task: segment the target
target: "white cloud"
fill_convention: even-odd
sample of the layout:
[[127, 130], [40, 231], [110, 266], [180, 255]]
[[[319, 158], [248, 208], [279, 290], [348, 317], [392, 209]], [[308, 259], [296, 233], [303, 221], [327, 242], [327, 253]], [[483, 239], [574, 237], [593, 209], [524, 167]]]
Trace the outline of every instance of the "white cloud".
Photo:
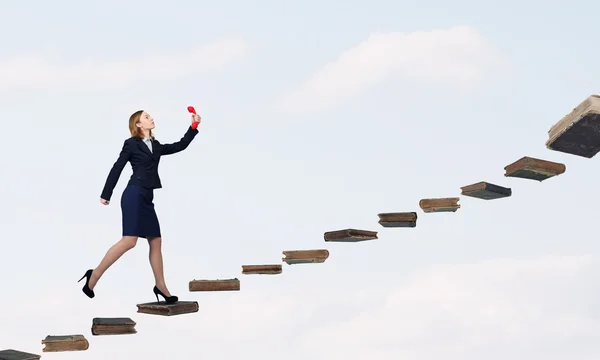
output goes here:
[[[39, 353], [39, 340], [49, 333], [84, 333], [92, 343], [85, 357], [94, 360], [117, 354], [122, 358], [195, 357], [200, 350], [203, 357], [261, 359], [284, 355], [288, 359], [340, 359], [349, 360], [378, 359], [460, 360], [501, 359], [591, 359], [600, 357], [600, 322], [597, 304], [600, 298], [596, 289], [596, 275], [600, 269], [600, 259], [593, 256], [547, 256], [528, 260], [502, 259], [467, 265], [440, 265], [417, 274], [407, 281], [395, 281], [396, 273], [377, 277], [384, 285], [373, 291], [363, 291], [367, 287], [357, 284], [355, 288], [337, 288], [331, 284], [303, 283], [293, 290], [259, 291], [251, 288], [233, 293], [203, 293], [184, 296], [200, 301], [200, 313], [169, 318], [136, 314], [132, 303], [115, 295], [111, 303], [106, 302], [107, 293], [92, 301], [83, 297], [78, 288], [64, 289], [22, 304], [0, 303], [11, 312], [4, 314], [0, 333], [1, 345]], [[131, 337], [91, 337], [89, 329], [92, 316], [131, 316], [137, 323], [138, 334]], [[75, 358], [77, 354], [57, 354], [57, 358]]]
[[[313, 351], [338, 358], [419, 359], [423, 360], [444, 358], [449, 360], [504, 359], [527, 359], [538, 358], [553, 359], [588, 358], [577, 356], [570, 357], [560, 353], [553, 355], [549, 344], [561, 344], [566, 353], [576, 354], [584, 345], [591, 346], [600, 340], [600, 319], [594, 305], [600, 298], [594, 289], [595, 275], [600, 269], [599, 259], [588, 256], [550, 256], [531, 260], [502, 259], [477, 264], [438, 266], [414, 277], [409, 283], [389, 293], [382, 308], [370, 309], [350, 320], [316, 330], [307, 340], [307, 344], [313, 344]], [[600, 347], [595, 347], [595, 351], [580, 354], [591, 357], [600, 357]]]
[[397, 32], [372, 34], [368, 39], [341, 54], [336, 60], [329, 63], [310, 77], [300, 88], [285, 95], [278, 106], [291, 112], [301, 109], [316, 109], [334, 104], [354, 96], [364, 90], [374, 86], [393, 76], [403, 77], [430, 85], [455, 86], [465, 87], [475, 85], [481, 82], [489, 72], [504, 64], [505, 60], [493, 46], [474, 29], [468, 26], [457, 26], [446, 29], [405, 33]]
[[48, 59], [38, 54], [28, 54], [5, 60], [0, 60], [0, 90], [31, 89], [39, 89], [48, 90], [66, 88], [80, 88], [84, 89], [97, 88], [107, 89], [126, 85], [141, 79], [160, 80], [167, 79], [171, 80], [201, 73], [210, 73], [221, 70], [247, 54], [249, 47], [245, 41], [239, 36], [224, 36], [209, 43], [203, 44], [185, 52], [168, 54], [162, 53], [150, 53], [142, 55], [131, 54], [130, 58], [117, 61], [99, 61], [92, 56], [70, 65], [65, 59]]

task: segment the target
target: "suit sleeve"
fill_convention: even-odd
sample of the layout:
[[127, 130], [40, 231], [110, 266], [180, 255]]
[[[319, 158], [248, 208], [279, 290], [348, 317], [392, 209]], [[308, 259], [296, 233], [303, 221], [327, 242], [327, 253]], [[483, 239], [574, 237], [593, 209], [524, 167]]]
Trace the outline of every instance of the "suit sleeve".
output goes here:
[[101, 198], [108, 201], [111, 197], [114, 189], [118, 181], [123, 169], [128, 161], [130, 160], [131, 154], [130, 143], [126, 140], [120, 153], [118, 158], [111, 169], [106, 180], [105, 185], [103, 189], [101, 194]]
[[190, 125], [188, 129], [182, 138], [178, 142], [167, 144], [161, 144], [161, 155], [168, 155], [180, 152], [187, 148], [191, 142], [195, 137], [198, 133], [198, 129], [193, 129]]

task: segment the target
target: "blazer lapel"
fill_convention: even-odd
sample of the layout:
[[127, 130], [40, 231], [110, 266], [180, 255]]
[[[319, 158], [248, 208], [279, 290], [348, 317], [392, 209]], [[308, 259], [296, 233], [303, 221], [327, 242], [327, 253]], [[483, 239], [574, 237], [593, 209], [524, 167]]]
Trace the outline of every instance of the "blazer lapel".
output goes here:
[[[153, 159], [155, 158], [153, 154], [143, 140], [138, 138], [137, 141], [138, 141], [138, 145], [141, 149], [144, 152], [148, 155]], [[154, 148], [154, 142], [152, 145], [153, 145]]]
[[158, 141], [154, 140], [151, 140], [152, 146], [152, 156], [154, 160], [158, 160], [159, 156], [160, 156], [159, 151], [159, 145]]

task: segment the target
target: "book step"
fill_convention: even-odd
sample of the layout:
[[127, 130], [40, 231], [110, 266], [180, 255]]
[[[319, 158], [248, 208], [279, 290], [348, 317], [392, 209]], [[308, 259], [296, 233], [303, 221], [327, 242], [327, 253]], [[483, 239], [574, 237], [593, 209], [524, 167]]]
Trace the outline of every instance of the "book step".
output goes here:
[[98, 318], [93, 318], [91, 331], [93, 335], [97, 336], [102, 335], [117, 335], [136, 334], [137, 332], [135, 328], [136, 323], [132, 319], [124, 317], [118, 317], [104, 318], [96, 317]]
[[48, 335], [41, 343], [46, 346], [41, 350], [44, 352], [53, 352], [76, 351], [83, 351], [89, 349], [89, 343], [87, 339], [81, 334], [75, 335]]
[[454, 212], [455, 212], [462, 206], [457, 202], [461, 199], [458, 197], [451, 197], [447, 198], [433, 198], [421, 199], [419, 203], [420, 208], [426, 213]]
[[329, 255], [329, 251], [325, 249], [317, 249], [313, 250], [293, 250], [283, 251], [284, 258], [281, 260], [289, 265], [308, 263], [323, 263], [328, 259]]
[[461, 195], [477, 198], [485, 200], [489, 200], [503, 198], [512, 196], [512, 189], [493, 184], [486, 182], [482, 181], [477, 183], [461, 187]]
[[138, 309], [137, 312], [147, 314], [165, 316], [172, 316], [186, 314], [195, 313], [199, 311], [199, 306], [198, 302], [194, 301], [178, 301], [172, 304], [168, 304], [164, 302], [153, 302], [138, 304], [136, 305]]
[[253, 274], [268, 275], [274, 275], [282, 273], [282, 264], [268, 264], [266, 265], [242, 265], [242, 274], [247, 275]]
[[552, 177], [562, 174], [567, 170], [565, 164], [539, 159], [525, 156], [520, 159], [508, 165], [504, 168], [506, 177], [510, 177], [527, 179], [540, 181], [540, 182]]
[[600, 150], [600, 95], [590, 95], [549, 129], [546, 145], [548, 149], [587, 158], [593, 158]]
[[373, 231], [357, 229], [344, 229], [342, 230], [338, 230], [326, 232], [324, 234], [324, 240], [327, 242], [358, 242], [378, 239], [377, 232]]
[[391, 213], [381, 213], [377, 214], [379, 219], [378, 223], [382, 226], [388, 228], [403, 227], [407, 227], [412, 228], [416, 227], [417, 217], [417, 212], [393, 212]]
[[39, 360], [41, 357], [41, 355], [38, 355], [20, 351], [12, 349], [8, 349], [0, 351], [0, 360]]
[[205, 280], [197, 280], [195, 279], [189, 282], [189, 291], [192, 292], [217, 291], [240, 291], [240, 280], [236, 278], [233, 279], [227, 279]]

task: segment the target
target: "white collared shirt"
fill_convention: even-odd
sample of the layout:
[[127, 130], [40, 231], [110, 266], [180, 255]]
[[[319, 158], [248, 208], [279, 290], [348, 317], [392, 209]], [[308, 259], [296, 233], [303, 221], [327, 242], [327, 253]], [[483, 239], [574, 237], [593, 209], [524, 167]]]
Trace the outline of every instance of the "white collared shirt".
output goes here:
[[151, 139], [149, 138], [144, 138], [143, 141], [148, 147], [151, 153], [152, 152], [153, 152]]

